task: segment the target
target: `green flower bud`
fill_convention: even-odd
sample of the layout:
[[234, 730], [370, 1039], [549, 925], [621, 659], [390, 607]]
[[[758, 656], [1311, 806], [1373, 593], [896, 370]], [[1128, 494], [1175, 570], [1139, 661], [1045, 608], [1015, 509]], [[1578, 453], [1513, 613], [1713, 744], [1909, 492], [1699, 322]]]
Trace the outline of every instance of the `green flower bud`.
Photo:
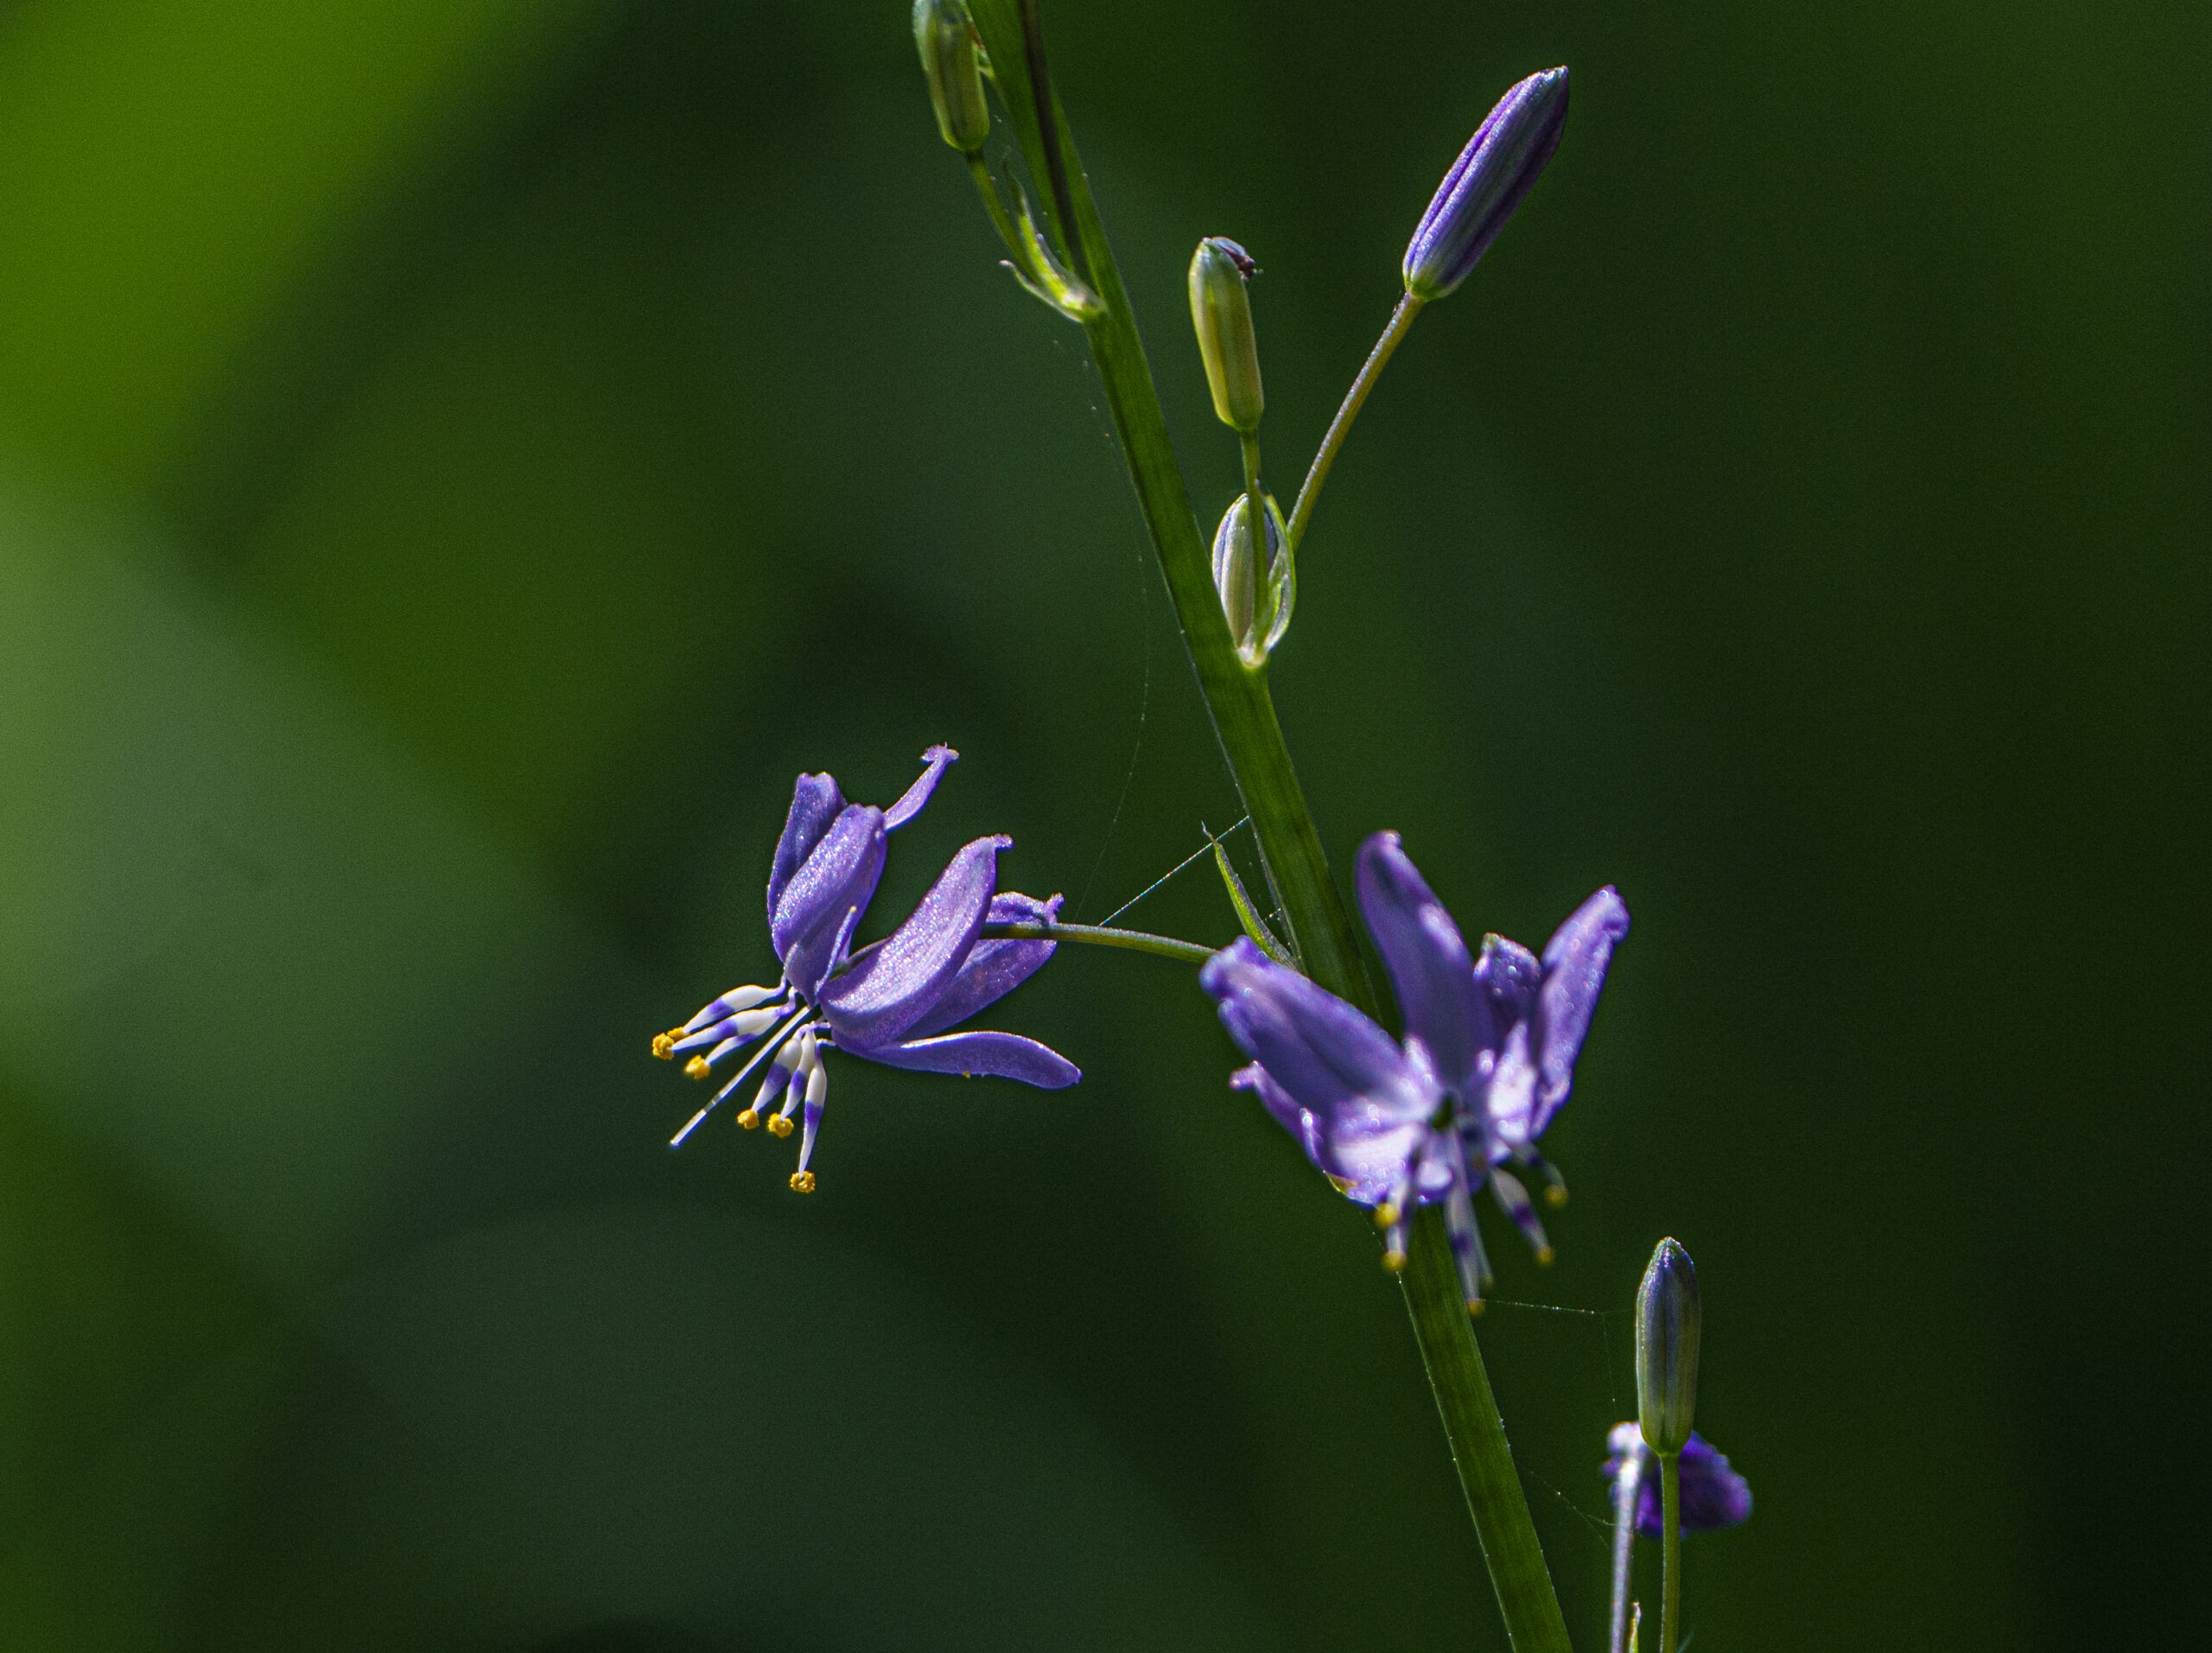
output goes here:
[[1640, 1285], [1637, 1304], [1636, 1353], [1639, 1427], [1647, 1446], [1663, 1457], [1680, 1453], [1690, 1439], [1694, 1408], [1701, 1316], [1694, 1267], [1688, 1252], [1673, 1238], [1666, 1238], [1656, 1247]]
[[1222, 518], [1214, 539], [1212, 565], [1215, 583], [1240, 658], [1249, 669], [1261, 666], [1287, 632], [1295, 596], [1295, 581], [1284, 519], [1273, 496], [1265, 496], [1269, 556], [1263, 569], [1255, 551], [1248, 495], [1240, 495]]
[[912, 27], [937, 120], [945, 142], [966, 156], [980, 152], [989, 135], [991, 122], [982, 79], [973, 27], [963, 0], [914, 0]]
[[1188, 284], [1193, 322], [1217, 415], [1224, 423], [1243, 436], [1256, 432], [1262, 418], [1264, 399], [1246, 283], [1256, 267], [1240, 245], [1224, 238], [1211, 237], [1200, 241], [1189, 268]]

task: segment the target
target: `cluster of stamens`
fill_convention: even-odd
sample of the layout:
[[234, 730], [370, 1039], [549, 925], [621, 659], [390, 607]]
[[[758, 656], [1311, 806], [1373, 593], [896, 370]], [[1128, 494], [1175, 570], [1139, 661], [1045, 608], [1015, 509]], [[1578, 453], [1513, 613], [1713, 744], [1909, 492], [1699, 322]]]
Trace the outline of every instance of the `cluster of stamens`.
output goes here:
[[[1501, 1209], [1529, 1241], [1538, 1266], [1550, 1266], [1555, 1256], [1525, 1184], [1501, 1165], [1490, 1167], [1485, 1176], [1477, 1179], [1457, 1131], [1440, 1123], [1435, 1140], [1445, 1141], [1453, 1183], [1443, 1200], [1449, 1239], [1462, 1277], [1467, 1308], [1475, 1313], [1482, 1311], [1481, 1290], [1493, 1279], [1474, 1218], [1472, 1195], [1486, 1181]], [[1383, 1268], [1393, 1273], [1402, 1272], [1408, 1262], [1407, 1224], [1416, 1203], [1416, 1179], [1423, 1155], [1416, 1154], [1392, 1195], [1373, 1209], [1376, 1224], [1384, 1231]], [[1567, 1190], [1559, 1171], [1534, 1150], [1522, 1150], [1515, 1160], [1546, 1179], [1545, 1202], [1556, 1209], [1567, 1204]]]
[[734, 989], [714, 1000], [683, 1026], [654, 1036], [652, 1046], [655, 1057], [671, 1060], [690, 1051], [683, 1071], [694, 1080], [712, 1077], [719, 1065], [759, 1040], [755, 1053], [672, 1138], [671, 1146], [678, 1146], [773, 1052], [766, 1078], [751, 1105], [736, 1115], [736, 1123], [746, 1131], [765, 1127], [776, 1139], [787, 1139], [795, 1128], [793, 1116], [800, 1113], [803, 1128], [798, 1167], [789, 1180], [793, 1191], [810, 1193], [817, 1184], [808, 1163], [826, 1096], [827, 1077], [822, 1054], [828, 1043], [827, 1024], [808, 1020], [812, 1008], [785, 982], [774, 988], [748, 986]]

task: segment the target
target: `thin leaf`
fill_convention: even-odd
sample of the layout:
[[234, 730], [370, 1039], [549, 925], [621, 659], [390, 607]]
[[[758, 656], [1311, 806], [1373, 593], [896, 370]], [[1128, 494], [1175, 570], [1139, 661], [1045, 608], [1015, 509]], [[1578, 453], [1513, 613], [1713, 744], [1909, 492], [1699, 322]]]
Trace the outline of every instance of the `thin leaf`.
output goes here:
[[1270, 930], [1249, 898], [1220, 840], [1214, 839], [1211, 845], [1215, 861], [1234, 910], [1245, 933], [1274, 961], [1294, 969], [1300, 969], [1299, 962]]

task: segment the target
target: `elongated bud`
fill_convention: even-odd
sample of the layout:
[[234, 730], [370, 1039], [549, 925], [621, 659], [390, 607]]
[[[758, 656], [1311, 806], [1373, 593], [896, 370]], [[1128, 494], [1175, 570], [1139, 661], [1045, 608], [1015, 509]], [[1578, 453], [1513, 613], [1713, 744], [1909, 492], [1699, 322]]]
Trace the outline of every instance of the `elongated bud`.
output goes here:
[[1645, 1443], [1656, 1453], [1669, 1456], [1681, 1453], [1690, 1440], [1694, 1409], [1701, 1314], [1694, 1268], [1688, 1251], [1671, 1237], [1660, 1242], [1644, 1274], [1637, 1299], [1636, 1348], [1639, 1426]]
[[1209, 237], [1199, 243], [1189, 268], [1188, 283], [1193, 324], [1217, 414], [1223, 422], [1243, 436], [1255, 433], [1262, 420], [1264, 399], [1247, 284], [1256, 266], [1239, 245], [1224, 238]]
[[990, 116], [982, 81], [972, 26], [963, 0], [915, 0], [912, 10], [912, 30], [937, 120], [945, 142], [966, 156], [982, 150], [990, 132]]
[[1262, 566], [1255, 551], [1248, 495], [1240, 495], [1221, 520], [1214, 541], [1212, 563], [1215, 583], [1240, 657], [1248, 669], [1260, 667], [1287, 632], [1295, 597], [1295, 581], [1285, 523], [1274, 497], [1264, 495], [1268, 527], [1268, 561]]
[[1441, 183], [1408, 245], [1402, 270], [1407, 291], [1424, 302], [1448, 295], [1471, 273], [1559, 147], [1568, 108], [1568, 69], [1561, 67], [1531, 75], [1513, 86], [1491, 111]]

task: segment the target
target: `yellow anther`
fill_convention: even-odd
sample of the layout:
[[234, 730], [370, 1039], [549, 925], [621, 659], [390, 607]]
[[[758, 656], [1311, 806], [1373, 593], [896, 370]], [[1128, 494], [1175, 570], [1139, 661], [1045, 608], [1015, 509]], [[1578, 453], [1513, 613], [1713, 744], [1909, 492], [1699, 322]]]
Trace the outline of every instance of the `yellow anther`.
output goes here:
[[1567, 1202], [1568, 1195], [1567, 1191], [1563, 1186], [1553, 1185], [1548, 1188], [1546, 1194], [1547, 1203], [1554, 1208], [1563, 1207]]
[[799, 1171], [791, 1177], [789, 1185], [793, 1191], [803, 1193], [812, 1192], [817, 1186], [815, 1175], [810, 1171]]
[[1385, 1252], [1382, 1258], [1382, 1265], [1387, 1271], [1396, 1273], [1403, 1270], [1407, 1262], [1407, 1254], [1402, 1250], [1391, 1249]]
[[1332, 1174], [1329, 1174], [1326, 1179], [1340, 1194], [1350, 1195], [1355, 1185], [1351, 1179]]
[[1472, 1316], [1480, 1316], [1484, 1311], [1484, 1306], [1483, 1300], [1478, 1298], [1471, 1298], [1466, 1300], [1467, 1312]]
[[787, 1138], [791, 1133], [794, 1128], [792, 1121], [786, 1116], [778, 1114], [769, 1117], [766, 1122], [767, 1128], [772, 1135], [779, 1139]]
[[709, 1077], [711, 1071], [709, 1065], [703, 1057], [694, 1055], [685, 1065], [683, 1071], [687, 1077], [696, 1080], [702, 1080]]
[[681, 1033], [681, 1028], [656, 1034], [652, 1042], [652, 1051], [654, 1057], [663, 1060], [673, 1059], [675, 1043]]
[[1375, 1222], [1378, 1227], [1387, 1228], [1399, 1223], [1401, 1214], [1394, 1203], [1386, 1201], [1376, 1208], [1374, 1214]]
[[748, 1107], [736, 1116], [736, 1122], [740, 1128], [747, 1130], [757, 1128], [760, 1123], [760, 1117], [755, 1109]]
[[1548, 1244], [1538, 1248], [1535, 1254], [1535, 1261], [1539, 1266], [1548, 1267], [1555, 1261], [1555, 1254], [1554, 1249]]

